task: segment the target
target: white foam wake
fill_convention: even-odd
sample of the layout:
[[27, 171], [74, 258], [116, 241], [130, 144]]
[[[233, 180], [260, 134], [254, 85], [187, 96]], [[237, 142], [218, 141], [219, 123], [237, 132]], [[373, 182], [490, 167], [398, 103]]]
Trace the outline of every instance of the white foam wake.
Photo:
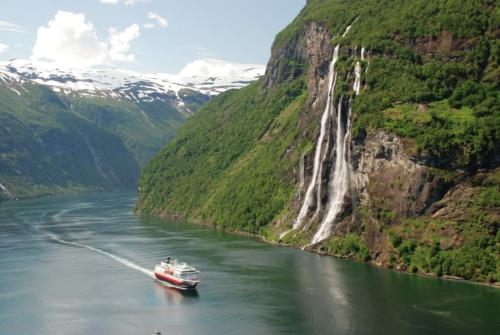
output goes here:
[[134, 263], [130, 261], [115, 255], [103, 250], [87, 245], [75, 242], [64, 240], [53, 234], [48, 234], [48, 237], [52, 240], [56, 241], [63, 244], [70, 245], [78, 247], [87, 249], [106, 256], [130, 268], [141, 272], [149, 277], [154, 278], [154, 274], [153, 272]]

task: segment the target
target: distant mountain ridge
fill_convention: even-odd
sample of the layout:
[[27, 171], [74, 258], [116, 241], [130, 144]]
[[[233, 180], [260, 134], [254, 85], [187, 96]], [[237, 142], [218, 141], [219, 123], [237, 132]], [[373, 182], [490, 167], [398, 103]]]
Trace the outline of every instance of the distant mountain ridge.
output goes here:
[[135, 189], [140, 166], [170, 140], [185, 120], [215, 95], [226, 90], [240, 88], [259, 77], [265, 69], [258, 65], [233, 64], [215, 60], [201, 60], [190, 63], [177, 75], [162, 74], [150, 75], [112, 68], [80, 70], [67, 70], [29, 61], [14, 60], [0, 63], [0, 198], [18, 198], [72, 192], [125, 189]]
[[127, 99], [137, 103], [158, 101], [163, 102], [173, 102], [175, 107], [188, 113], [193, 112], [185, 105], [190, 102], [185, 100], [193, 91], [210, 97], [231, 89], [244, 87], [264, 74], [265, 69], [263, 65], [235, 64], [213, 59], [198, 60], [188, 64], [179, 74], [142, 74], [132, 71], [113, 68], [74, 70], [62, 69], [42, 63], [23, 60], [13, 60], [5, 62], [0, 62], [0, 81], [9, 86], [20, 94], [16, 87], [26, 82], [33, 82], [51, 87], [54, 92], [70, 95], [111, 98], [116, 99]]

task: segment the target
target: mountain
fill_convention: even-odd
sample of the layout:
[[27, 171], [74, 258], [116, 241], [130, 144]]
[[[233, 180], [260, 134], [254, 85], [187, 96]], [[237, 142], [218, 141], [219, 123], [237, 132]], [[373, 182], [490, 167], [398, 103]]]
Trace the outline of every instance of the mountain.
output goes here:
[[20, 60], [13, 60], [0, 63], [0, 117], [2, 121], [0, 128], [0, 198], [15, 198], [65, 192], [135, 188], [140, 166], [173, 137], [178, 127], [202, 105], [221, 92], [242, 87], [263, 74], [263, 67], [256, 65], [232, 64], [216, 60], [200, 60], [189, 64], [177, 75], [161, 74], [149, 75], [111, 68], [80, 70], [59, 69], [46, 64]]
[[264, 239], [328, 254], [352, 258], [399, 270], [438, 276], [452, 276], [483, 282], [498, 283], [500, 276], [499, 232], [500, 212], [500, 149], [499, 45], [500, 19], [494, 1], [433, 1], [421, 0], [406, 2], [393, 0], [375, 1], [309, 0], [297, 18], [276, 37], [264, 78], [240, 90], [220, 94], [203, 107], [179, 129], [176, 135], [142, 170], [136, 212], [171, 217], [182, 217], [192, 221], [212, 224], [220, 228], [260, 235]]
[[0, 198], [17, 198], [66, 192], [74, 192], [96, 190], [132, 189], [139, 171], [139, 164], [125, 146], [119, 136], [98, 127], [90, 121], [70, 111], [68, 106], [53, 92], [47, 86], [27, 84], [22, 87], [31, 93], [19, 96], [10, 89], [0, 85], [0, 182]]
[[211, 59], [197, 60], [189, 64], [177, 75], [159, 73], [155, 74], [142, 74], [130, 71], [111, 68], [76, 70], [61, 69], [48, 64], [23, 60], [14, 60], [6, 62], [0, 62], [0, 81], [7, 83], [18, 83], [31, 82], [48, 86], [55, 92], [71, 96], [108, 98], [115, 99], [125, 99], [135, 103], [165, 102], [169, 104], [183, 112], [192, 113], [190, 105], [196, 102], [196, 96], [212, 96], [230, 89], [240, 88], [257, 79], [263, 74], [264, 70], [261, 65], [237, 64]]

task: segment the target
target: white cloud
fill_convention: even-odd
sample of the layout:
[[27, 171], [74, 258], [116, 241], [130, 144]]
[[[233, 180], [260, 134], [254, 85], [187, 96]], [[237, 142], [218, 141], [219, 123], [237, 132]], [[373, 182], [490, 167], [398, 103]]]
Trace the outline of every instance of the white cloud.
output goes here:
[[109, 55], [112, 60], [117, 61], [135, 61], [135, 55], [131, 54], [127, 54], [131, 46], [131, 42], [136, 39], [140, 36], [140, 28], [137, 24], [133, 24], [120, 32], [113, 28], [110, 29], [110, 43], [111, 47], [109, 51]]
[[37, 39], [33, 49], [32, 60], [50, 61], [54, 62], [63, 67], [82, 68], [88, 67], [102, 63], [105, 59], [107, 55], [107, 47], [106, 43], [99, 40], [93, 27], [92, 23], [86, 21], [84, 15], [70, 12], [58, 11], [53, 20], [49, 21], [47, 27], [39, 27], [37, 33]]
[[128, 6], [134, 5], [136, 3], [145, 2], [149, 2], [149, 0], [125, 0], [124, 3]]
[[157, 13], [151, 12], [150, 12], [148, 16], [149, 19], [151, 20], [155, 20], [159, 26], [164, 27], [164, 28], [168, 26], [168, 21]]
[[0, 43], [0, 53], [2, 53], [8, 49], [9, 47], [8, 45]]
[[[138, 3], [142, 2], [143, 3], [150, 1], [148, 0], [123, 0], [123, 3], [128, 6], [132, 6]], [[119, 0], [100, 0], [101, 3], [108, 4], [117, 4], [121, 1]]]
[[58, 11], [52, 20], [48, 22], [47, 26], [39, 27], [37, 33], [37, 39], [33, 48], [31, 59], [37, 61], [44, 61], [53, 63], [58, 66], [69, 68], [86, 68], [112, 61], [120, 61], [129, 62], [135, 60], [135, 55], [130, 53], [131, 43], [140, 36], [140, 27], [136, 23], [130, 26], [121, 31], [115, 28], [109, 29], [109, 38], [106, 40], [100, 40], [91, 22], [86, 21], [84, 14], [80, 14], [62, 11]]
[[265, 69], [265, 65], [253, 64], [248, 64], [232, 63], [217, 59], [208, 58], [204, 59], [199, 59], [188, 63], [180, 72], [177, 76], [183, 80], [188, 81], [192, 78], [199, 77], [217, 77], [246, 78], [244, 77], [252, 78], [263, 73]]
[[20, 32], [26, 32], [22, 27], [16, 24], [10, 22], [4, 21], [0, 21], [0, 31]]
[[156, 27], [157, 26], [153, 23], [148, 23], [150, 22], [143, 24], [143, 27], [146, 29], [151, 29]]

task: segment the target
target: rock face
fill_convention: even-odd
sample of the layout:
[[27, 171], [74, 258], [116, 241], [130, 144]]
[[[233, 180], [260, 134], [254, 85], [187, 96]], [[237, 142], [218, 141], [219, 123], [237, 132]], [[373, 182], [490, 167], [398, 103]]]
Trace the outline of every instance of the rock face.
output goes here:
[[[381, 226], [386, 225], [397, 225], [403, 218], [423, 216], [432, 204], [442, 198], [451, 185], [450, 183], [428, 166], [424, 165], [407, 153], [402, 140], [394, 135], [378, 130], [360, 138], [353, 142], [352, 161], [352, 184], [354, 199], [353, 215], [339, 224], [337, 228], [337, 233], [344, 234], [351, 231], [360, 231], [361, 221], [365, 224], [365, 241], [371, 252], [372, 259], [379, 264], [387, 264], [393, 250], [386, 235], [381, 232]], [[363, 216], [359, 213], [363, 209]]]
[[431, 204], [441, 198], [447, 189], [447, 185], [443, 178], [435, 174], [430, 167], [423, 165], [407, 154], [400, 138], [382, 131], [374, 131], [361, 141], [353, 144], [353, 170], [352, 179], [358, 198], [359, 204], [370, 206], [383, 199], [384, 203], [382, 210], [391, 211], [391, 220], [407, 216], [422, 215]]
[[321, 82], [320, 78], [325, 76], [328, 71], [328, 64], [331, 59], [334, 47], [331, 42], [332, 37], [325, 27], [315, 22], [308, 22], [299, 33], [286, 43], [275, 42], [272, 48], [271, 58], [267, 66], [264, 81], [264, 85], [269, 88], [276, 86], [285, 82], [293, 80], [306, 72], [307, 77], [309, 96], [313, 98], [317, 96], [319, 90], [317, 85]]

